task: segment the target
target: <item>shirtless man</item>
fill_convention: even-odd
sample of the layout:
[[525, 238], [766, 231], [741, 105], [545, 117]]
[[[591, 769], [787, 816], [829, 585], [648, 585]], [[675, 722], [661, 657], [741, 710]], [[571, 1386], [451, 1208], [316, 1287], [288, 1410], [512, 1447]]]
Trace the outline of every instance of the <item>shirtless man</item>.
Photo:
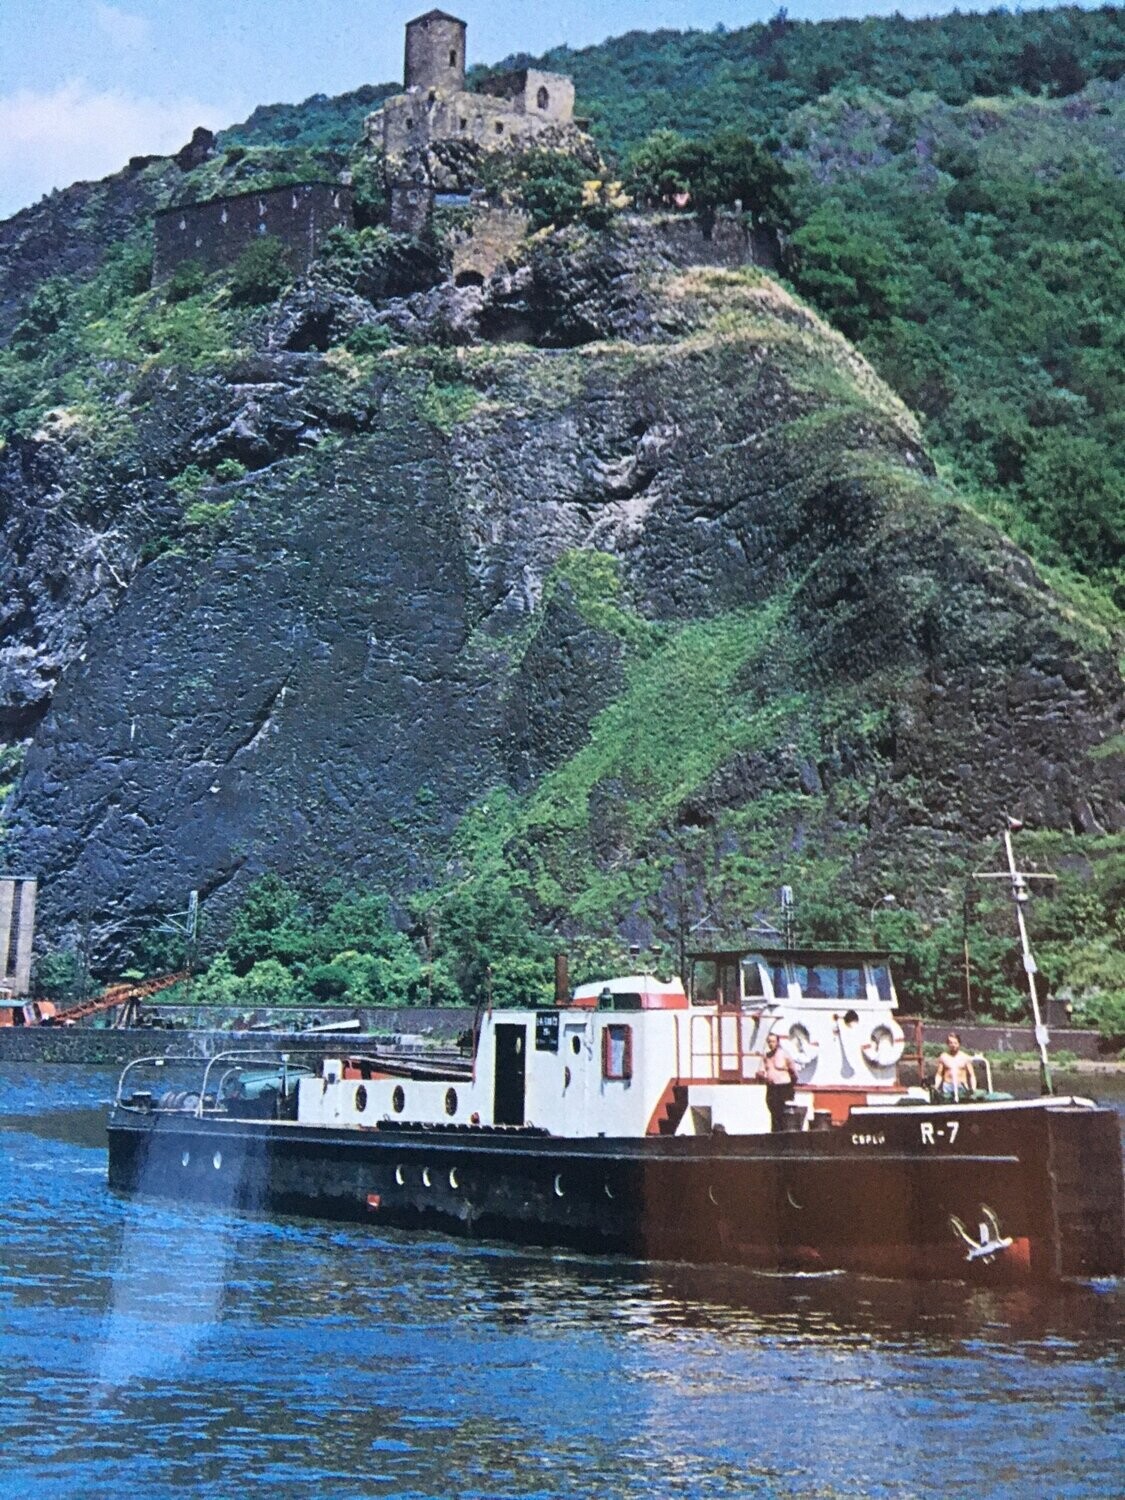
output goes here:
[[798, 1075], [797, 1065], [787, 1051], [782, 1047], [778, 1033], [770, 1033], [766, 1040], [765, 1051], [760, 1073], [766, 1084], [766, 1101], [771, 1119], [771, 1128], [775, 1133], [784, 1130], [785, 1106], [793, 1098]]
[[961, 1051], [960, 1036], [955, 1032], [950, 1032], [947, 1038], [947, 1050], [939, 1057], [935, 1078], [935, 1086], [944, 1098], [954, 1098], [965, 1092], [975, 1092], [977, 1085], [971, 1059]]

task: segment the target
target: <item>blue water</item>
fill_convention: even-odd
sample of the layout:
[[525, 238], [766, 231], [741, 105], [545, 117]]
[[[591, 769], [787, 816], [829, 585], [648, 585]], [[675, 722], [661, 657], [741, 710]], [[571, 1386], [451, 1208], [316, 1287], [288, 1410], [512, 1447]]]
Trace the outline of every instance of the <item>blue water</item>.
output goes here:
[[953, 1285], [904, 1285], [850, 1277], [786, 1278], [594, 1260], [297, 1220], [278, 1222], [116, 1198], [107, 1191], [101, 1106], [115, 1079], [100, 1071], [0, 1068], [0, 1330], [0, 1496], [69, 1497], [691, 1497], [1101, 1497], [1121, 1493], [1125, 1291], [1117, 1285], [1003, 1294]]

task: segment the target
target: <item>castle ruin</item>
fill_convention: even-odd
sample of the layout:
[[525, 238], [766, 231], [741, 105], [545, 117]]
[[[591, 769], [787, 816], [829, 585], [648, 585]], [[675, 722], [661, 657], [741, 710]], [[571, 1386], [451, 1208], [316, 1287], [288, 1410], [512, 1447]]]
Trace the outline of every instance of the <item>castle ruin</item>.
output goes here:
[[392, 230], [417, 235], [429, 220], [435, 193], [465, 191], [476, 153], [524, 149], [533, 143], [565, 147], [581, 135], [574, 118], [575, 89], [569, 76], [528, 68], [484, 80], [477, 92], [465, 89], [466, 23], [436, 8], [406, 24], [404, 92], [391, 98], [366, 121], [366, 139], [382, 151]]
[[303, 182], [270, 189], [254, 190], [160, 210], [154, 215], [154, 284], [168, 279], [180, 264], [193, 261], [209, 272], [233, 265], [253, 242], [268, 235], [282, 242], [294, 272], [306, 273], [329, 229], [339, 226], [350, 228], [354, 222], [354, 196], [351, 188], [337, 183]]

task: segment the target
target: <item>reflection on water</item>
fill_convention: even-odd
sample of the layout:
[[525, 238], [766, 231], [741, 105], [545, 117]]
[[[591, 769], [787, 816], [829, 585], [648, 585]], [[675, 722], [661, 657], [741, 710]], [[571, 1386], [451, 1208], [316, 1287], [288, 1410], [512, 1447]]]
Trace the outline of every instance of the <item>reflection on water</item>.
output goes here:
[[965, 1491], [988, 1496], [1105, 1496], [1121, 1460], [1114, 1434], [1125, 1303], [1120, 1287], [1072, 1287], [1056, 1294], [872, 1281], [846, 1276], [770, 1277], [723, 1269], [658, 1266], [522, 1251], [307, 1221], [285, 1221], [116, 1198], [107, 1192], [97, 1103], [111, 1092], [108, 1075], [5, 1069], [0, 1172], [9, 1229], [4, 1238], [0, 1493], [193, 1495], [459, 1496], [913, 1496]]

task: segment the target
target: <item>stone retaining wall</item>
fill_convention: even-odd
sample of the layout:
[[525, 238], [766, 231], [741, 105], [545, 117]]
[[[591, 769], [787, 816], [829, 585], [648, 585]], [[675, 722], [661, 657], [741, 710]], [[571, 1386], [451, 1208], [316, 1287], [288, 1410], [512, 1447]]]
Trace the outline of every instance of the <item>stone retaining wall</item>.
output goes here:
[[329, 1055], [363, 1050], [377, 1039], [385, 1043], [391, 1036], [423, 1034], [448, 1046], [472, 1025], [474, 1011], [466, 1008], [374, 1009], [366, 1013], [367, 1032], [313, 1035], [291, 1032], [234, 1032], [223, 1030], [167, 1030], [148, 1028], [116, 1029], [81, 1026], [67, 1027], [20, 1027], [0, 1029], [0, 1063], [122, 1064], [136, 1058], [172, 1052], [205, 1058], [223, 1050], [312, 1049]]

